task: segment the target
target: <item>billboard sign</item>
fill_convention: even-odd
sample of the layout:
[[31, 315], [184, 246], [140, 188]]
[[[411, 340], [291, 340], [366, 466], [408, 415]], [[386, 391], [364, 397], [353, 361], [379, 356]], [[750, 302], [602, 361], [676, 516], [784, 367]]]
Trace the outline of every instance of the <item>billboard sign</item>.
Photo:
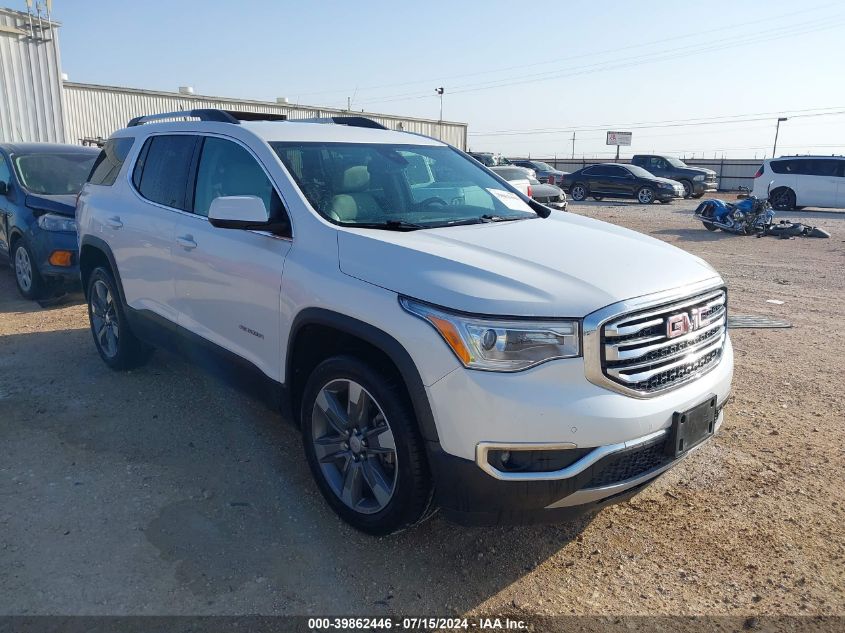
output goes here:
[[607, 134], [606, 145], [614, 145], [621, 146], [619, 145], [629, 146], [631, 145], [632, 137], [632, 132], [608, 131]]

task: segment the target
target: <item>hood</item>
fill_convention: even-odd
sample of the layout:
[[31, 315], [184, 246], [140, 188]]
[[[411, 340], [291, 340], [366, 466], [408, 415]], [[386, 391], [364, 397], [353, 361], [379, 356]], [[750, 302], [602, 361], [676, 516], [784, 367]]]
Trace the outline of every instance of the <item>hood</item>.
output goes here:
[[654, 182], [662, 183], [666, 183], [670, 184], [674, 186], [681, 186], [680, 182], [674, 179], [667, 178], [654, 176], [651, 180]]
[[693, 176], [702, 174], [707, 175], [716, 175], [715, 171], [710, 169], [688, 166], [683, 168], [672, 168], [672, 172], [676, 174], [683, 175]]
[[25, 200], [26, 206], [32, 210], [36, 216], [52, 213], [73, 217], [75, 216], [76, 196], [71, 194], [53, 195], [27, 194]]
[[394, 232], [371, 229], [343, 229], [338, 232], [339, 268], [347, 275], [426, 302], [464, 312], [509, 316], [582, 317], [600, 308], [624, 299], [666, 290], [709, 279], [719, 280], [718, 274], [703, 260], [653, 238], [613, 225], [572, 214], [560, 213], [547, 218], [402, 232]]

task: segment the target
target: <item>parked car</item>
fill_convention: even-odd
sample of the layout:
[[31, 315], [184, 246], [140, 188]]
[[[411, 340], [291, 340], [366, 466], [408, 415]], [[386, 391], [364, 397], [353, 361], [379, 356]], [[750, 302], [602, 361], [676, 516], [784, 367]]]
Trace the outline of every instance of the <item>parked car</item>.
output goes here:
[[536, 201], [547, 206], [565, 211], [567, 207], [566, 193], [558, 186], [540, 182], [536, 179], [530, 178], [529, 181], [531, 188], [531, 197]]
[[35, 299], [78, 285], [79, 277], [75, 222], [74, 217], [76, 196], [89, 174], [98, 153], [96, 149], [70, 145], [35, 143], [31, 144], [0, 144], [0, 255], [7, 257], [14, 272], [18, 290], [24, 298]]
[[511, 164], [522, 167], [528, 168], [534, 170], [537, 179], [542, 182], [550, 184], [559, 185], [563, 182], [563, 177], [570, 172], [559, 171], [547, 163], [541, 161], [516, 159], [510, 159]]
[[718, 187], [718, 177], [715, 171], [704, 168], [689, 166], [678, 158], [661, 155], [634, 155], [631, 162], [656, 176], [673, 180], [680, 182], [684, 189], [684, 197], [701, 198], [705, 193], [717, 191]]
[[760, 198], [765, 198], [771, 182], [769, 198], [773, 208], [777, 210], [793, 210], [808, 206], [840, 208], [845, 207], [845, 156], [796, 156], [765, 160], [755, 174], [752, 194]]
[[521, 167], [501, 166], [489, 167], [489, 169], [507, 181], [526, 196], [532, 197], [532, 188], [530, 180], [532, 178], [533, 171]]
[[537, 180], [532, 169], [518, 166], [511, 166], [507, 167], [491, 167], [490, 169], [512, 184], [526, 195], [538, 202], [550, 207], [565, 210], [567, 206], [566, 195], [562, 189], [554, 185], [545, 184]]
[[509, 165], [510, 161], [506, 158], [500, 155], [494, 154], [490, 152], [468, 152], [469, 155], [477, 160], [487, 167]]
[[605, 197], [614, 198], [635, 198], [642, 204], [649, 204], [654, 202], [669, 203], [674, 199], [684, 197], [684, 188], [676, 181], [658, 177], [635, 165], [629, 165], [608, 163], [588, 166], [565, 176], [562, 187], [568, 191], [573, 200], [582, 201], [591, 196], [598, 201]]
[[435, 503], [453, 520], [477, 524], [559, 521], [633, 496], [717, 431], [731, 387], [733, 354], [726, 326], [726, 293], [723, 279], [703, 260], [651, 237], [574, 214], [551, 212], [462, 153], [436, 139], [385, 129], [367, 118], [343, 117], [333, 125], [288, 121], [240, 121], [234, 114], [215, 109], [141, 117], [111, 137], [114, 179], [91, 180], [81, 191], [78, 209], [81, 272], [95, 347], [106, 365], [119, 371], [143, 364], [159, 344], [263, 386], [302, 431], [305, 456], [318, 487], [331, 508], [354, 527], [376, 535], [396, 531], [426, 518]]

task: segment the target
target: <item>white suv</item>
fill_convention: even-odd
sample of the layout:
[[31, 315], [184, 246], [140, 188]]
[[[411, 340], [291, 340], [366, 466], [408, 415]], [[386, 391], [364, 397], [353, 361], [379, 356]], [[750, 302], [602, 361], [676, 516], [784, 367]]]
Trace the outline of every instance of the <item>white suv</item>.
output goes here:
[[78, 201], [80, 266], [95, 343], [102, 358], [113, 369], [126, 369], [144, 363], [155, 345], [172, 348], [254, 387], [261, 385], [301, 428], [306, 457], [319, 488], [334, 510], [356, 528], [379, 535], [419, 522], [436, 506], [454, 520], [476, 524], [559, 520], [635, 494], [717, 430], [732, 381], [733, 355], [726, 328], [727, 296], [722, 278], [701, 259], [641, 234], [579, 216], [550, 212], [458, 150], [431, 138], [388, 130], [362, 118], [335, 119], [333, 123], [243, 120], [232, 112], [205, 110], [143, 117], [111, 137]]
[[845, 206], [845, 157], [827, 156], [796, 156], [765, 160], [755, 174], [752, 194], [762, 199], [768, 196], [773, 207], [778, 210], [793, 210], [808, 206], [840, 208]]

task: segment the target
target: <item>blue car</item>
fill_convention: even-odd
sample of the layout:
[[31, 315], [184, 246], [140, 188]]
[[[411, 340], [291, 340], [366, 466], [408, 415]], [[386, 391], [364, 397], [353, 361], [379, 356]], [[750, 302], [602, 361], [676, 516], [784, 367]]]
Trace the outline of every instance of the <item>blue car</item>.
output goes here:
[[15, 274], [16, 284], [22, 296], [28, 299], [39, 299], [77, 287], [79, 283], [78, 251], [75, 218], [76, 195], [86, 181], [99, 152], [96, 148], [57, 144], [34, 143], [30, 144], [0, 144], [0, 257], [7, 257]]

